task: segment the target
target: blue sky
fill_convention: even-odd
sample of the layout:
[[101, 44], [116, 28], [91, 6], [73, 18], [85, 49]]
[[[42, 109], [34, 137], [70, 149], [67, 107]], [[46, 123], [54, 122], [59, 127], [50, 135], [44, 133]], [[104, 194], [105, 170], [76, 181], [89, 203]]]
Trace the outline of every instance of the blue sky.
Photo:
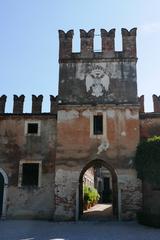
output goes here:
[[[129, 29], [134, 27], [138, 28], [137, 44], [138, 54], [137, 74], [138, 88], [138, 96], [145, 94], [145, 103], [146, 111], [152, 111], [152, 94], [160, 95], [159, 56], [160, 56], [160, 16], [159, 12], [160, 6], [160, 0], [154, 0], [150, 1], [142, 0], [133, 0], [135, 1], [124, 0], [120, 1], [116, 0], [109, 1], [105, 0], [89, 0], [85, 1], [67, 0], [0, 0], [0, 95], [4, 94], [8, 95], [6, 108], [7, 112], [11, 112], [13, 104], [13, 94], [19, 95], [23, 94], [26, 96], [25, 103], [25, 112], [30, 112], [31, 108], [31, 94], [37, 95], [42, 94], [44, 95], [43, 111], [49, 111], [49, 95], [57, 95], [58, 91], [58, 28], [67, 31], [74, 28], [74, 51], [79, 51], [79, 28], [89, 30], [94, 27], [98, 35], [102, 27], [109, 31], [112, 28], [116, 28], [116, 50], [121, 50], [121, 27]], [[95, 50], [100, 49], [100, 38], [95, 36]]]

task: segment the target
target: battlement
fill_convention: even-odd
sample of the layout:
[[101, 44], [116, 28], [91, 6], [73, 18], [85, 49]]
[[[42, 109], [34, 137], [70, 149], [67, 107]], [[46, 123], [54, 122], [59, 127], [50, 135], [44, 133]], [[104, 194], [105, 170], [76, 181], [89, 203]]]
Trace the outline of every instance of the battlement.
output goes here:
[[[154, 94], [152, 95], [153, 103], [153, 113], [160, 113], [160, 96], [158, 96]], [[144, 103], [144, 95], [140, 95], [142, 96], [138, 97], [138, 102], [140, 106], [140, 113], [144, 113], [145, 112]]]
[[[18, 95], [13, 95], [13, 109], [12, 113], [15, 114], [24, 114], [24, 103], [25, 97], [24, 95], [16, 96]], [[42, 111], [43, 95], [37, 95], [39, 96], [33, 95], [32, 94], [32, 99], [31, 114], [39, 114], [43, 113]], [[50, 95], [50, 114], [57, 114], [58, 109], [58, 105], [60, 105], [62, 104], [58, 102], [58, 96], [56, 96]], [[160, 113], [160, 97], [154, 94], [152, 95], [153, 103], [153, 113]], [[0, 95], [0, 114], [5, 114], [5, 109], [7, 98], [7, 96], [6, 95], [2, 95], [1, 97]], [[144, 95], [140, 95], [142, 96], [138, 97], [139, 111], [141, 113], [145, 113], [144, 100]], [[117, 107], [117, 104], [116, 105]]]
[[121, 29], [122, 39], [122, 50], [121, 52], [115, 51], [115, 29], [111, 29], [110, 31], [104, 30], [106, 29], [101, 29], [101, 52], [94, 52], [94, 35], [95, 29], [92, 29], [87, 32], [85, 30], [81, 29], [80, 30], [80, 53], [74, 53], [72, 50], [72, 41], [74, 33], [73, 29], [65, 33], [63, 30], [59, 30], [59, 61], [62, 62], [68, 60], [88, 59], [95, 58], [116, 58], [116, 59], [120, 58], [135, 59], [137, 58], [136, 47], [136, 33], [137, 29], [135, 28], [128, 30], [124, 28]]
[[[15, 95], [13, 97], [13, 114], [22, 114], [25, 112], [23, 112], [25, 96], [23, 95], [19, 96]], [[39, 96], [32, 95], [32, 109], [31, 113], [34, 114], [40, 114], [42, 113], [42, 109], [43, 95], [39, 95]], [[55, 96], [50, 95], [50, 114], [57, 114], [58, 100], [58, 96], [54, 97]], [[7, 97], [6, 95], [2, 95], [1, 97], [0, 95], [0, 114], [5, 114], [5, 109]]]

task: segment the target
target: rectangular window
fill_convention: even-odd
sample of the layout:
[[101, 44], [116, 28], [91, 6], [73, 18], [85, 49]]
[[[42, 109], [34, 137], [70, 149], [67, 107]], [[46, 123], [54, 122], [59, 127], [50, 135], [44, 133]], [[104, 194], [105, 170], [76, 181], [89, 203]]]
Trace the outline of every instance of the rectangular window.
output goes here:
[[25, 186], [38, 186], [39, 176], [39, 163], [23, 163], [22, 168], [22, 184], [20, 185]]
[[25, 132], [25, 135], [28, 136], [40, 136], [40, 133], [41, 121], [33, 120], [28, 120], [26, 121], [25, 122], [25, 130], [24, 128]]
[[94, 115], [96, 116], [92, 116], [94, 117], [94, 121], [92, 122], [94, 122], [93, 127], [94, 128], [93, 131], [95, 135], [98, 135], [103, 134], [103, 115]]
[[38, 132], [38, 123], [28, 123], [28, 127], [27, 132], [29, 134], [37, 134]]

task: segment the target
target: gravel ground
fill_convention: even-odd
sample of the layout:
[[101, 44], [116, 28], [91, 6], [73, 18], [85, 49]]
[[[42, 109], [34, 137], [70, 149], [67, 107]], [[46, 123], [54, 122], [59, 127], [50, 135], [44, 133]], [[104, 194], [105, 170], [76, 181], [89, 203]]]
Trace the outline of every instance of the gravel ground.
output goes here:
[[18, 221], [14, 220], [12, 221], [7, 220], [3, 221], [0, 221], [0, 240], [160, 240], [160, 229], [156, 229], [140, 225], [135, 222], [75, 222], [59, 223], [43, 221]]

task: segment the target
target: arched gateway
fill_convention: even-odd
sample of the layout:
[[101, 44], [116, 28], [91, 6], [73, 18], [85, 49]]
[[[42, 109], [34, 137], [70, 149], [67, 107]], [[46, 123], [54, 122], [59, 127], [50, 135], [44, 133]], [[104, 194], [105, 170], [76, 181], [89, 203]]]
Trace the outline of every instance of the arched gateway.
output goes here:
[[88, 169], [92, 167], [96, 168], [105, 167], [110, 172], [112, 181], [112, 201], [113, 207], [112, 205], [113, 217], [117, 219], [118, 219], [118, 184], [117, 175], [115, 169], [105, 161], [100, 159], [96, 159], [89, 162], [82, 170], [80, 174], [79, 181], [79, 219], [83, 213], [83, 178], [85, 173]]
[[4, 179], [2, 174], [0, 172], [0, 217], [2, 215], [3, 201], [4, 187]]
[[4, 170], [0, 168], [0, 218], [2, 218], [6, 216], [6, 198], [7, 192], [8, 182], [8, 178]]

